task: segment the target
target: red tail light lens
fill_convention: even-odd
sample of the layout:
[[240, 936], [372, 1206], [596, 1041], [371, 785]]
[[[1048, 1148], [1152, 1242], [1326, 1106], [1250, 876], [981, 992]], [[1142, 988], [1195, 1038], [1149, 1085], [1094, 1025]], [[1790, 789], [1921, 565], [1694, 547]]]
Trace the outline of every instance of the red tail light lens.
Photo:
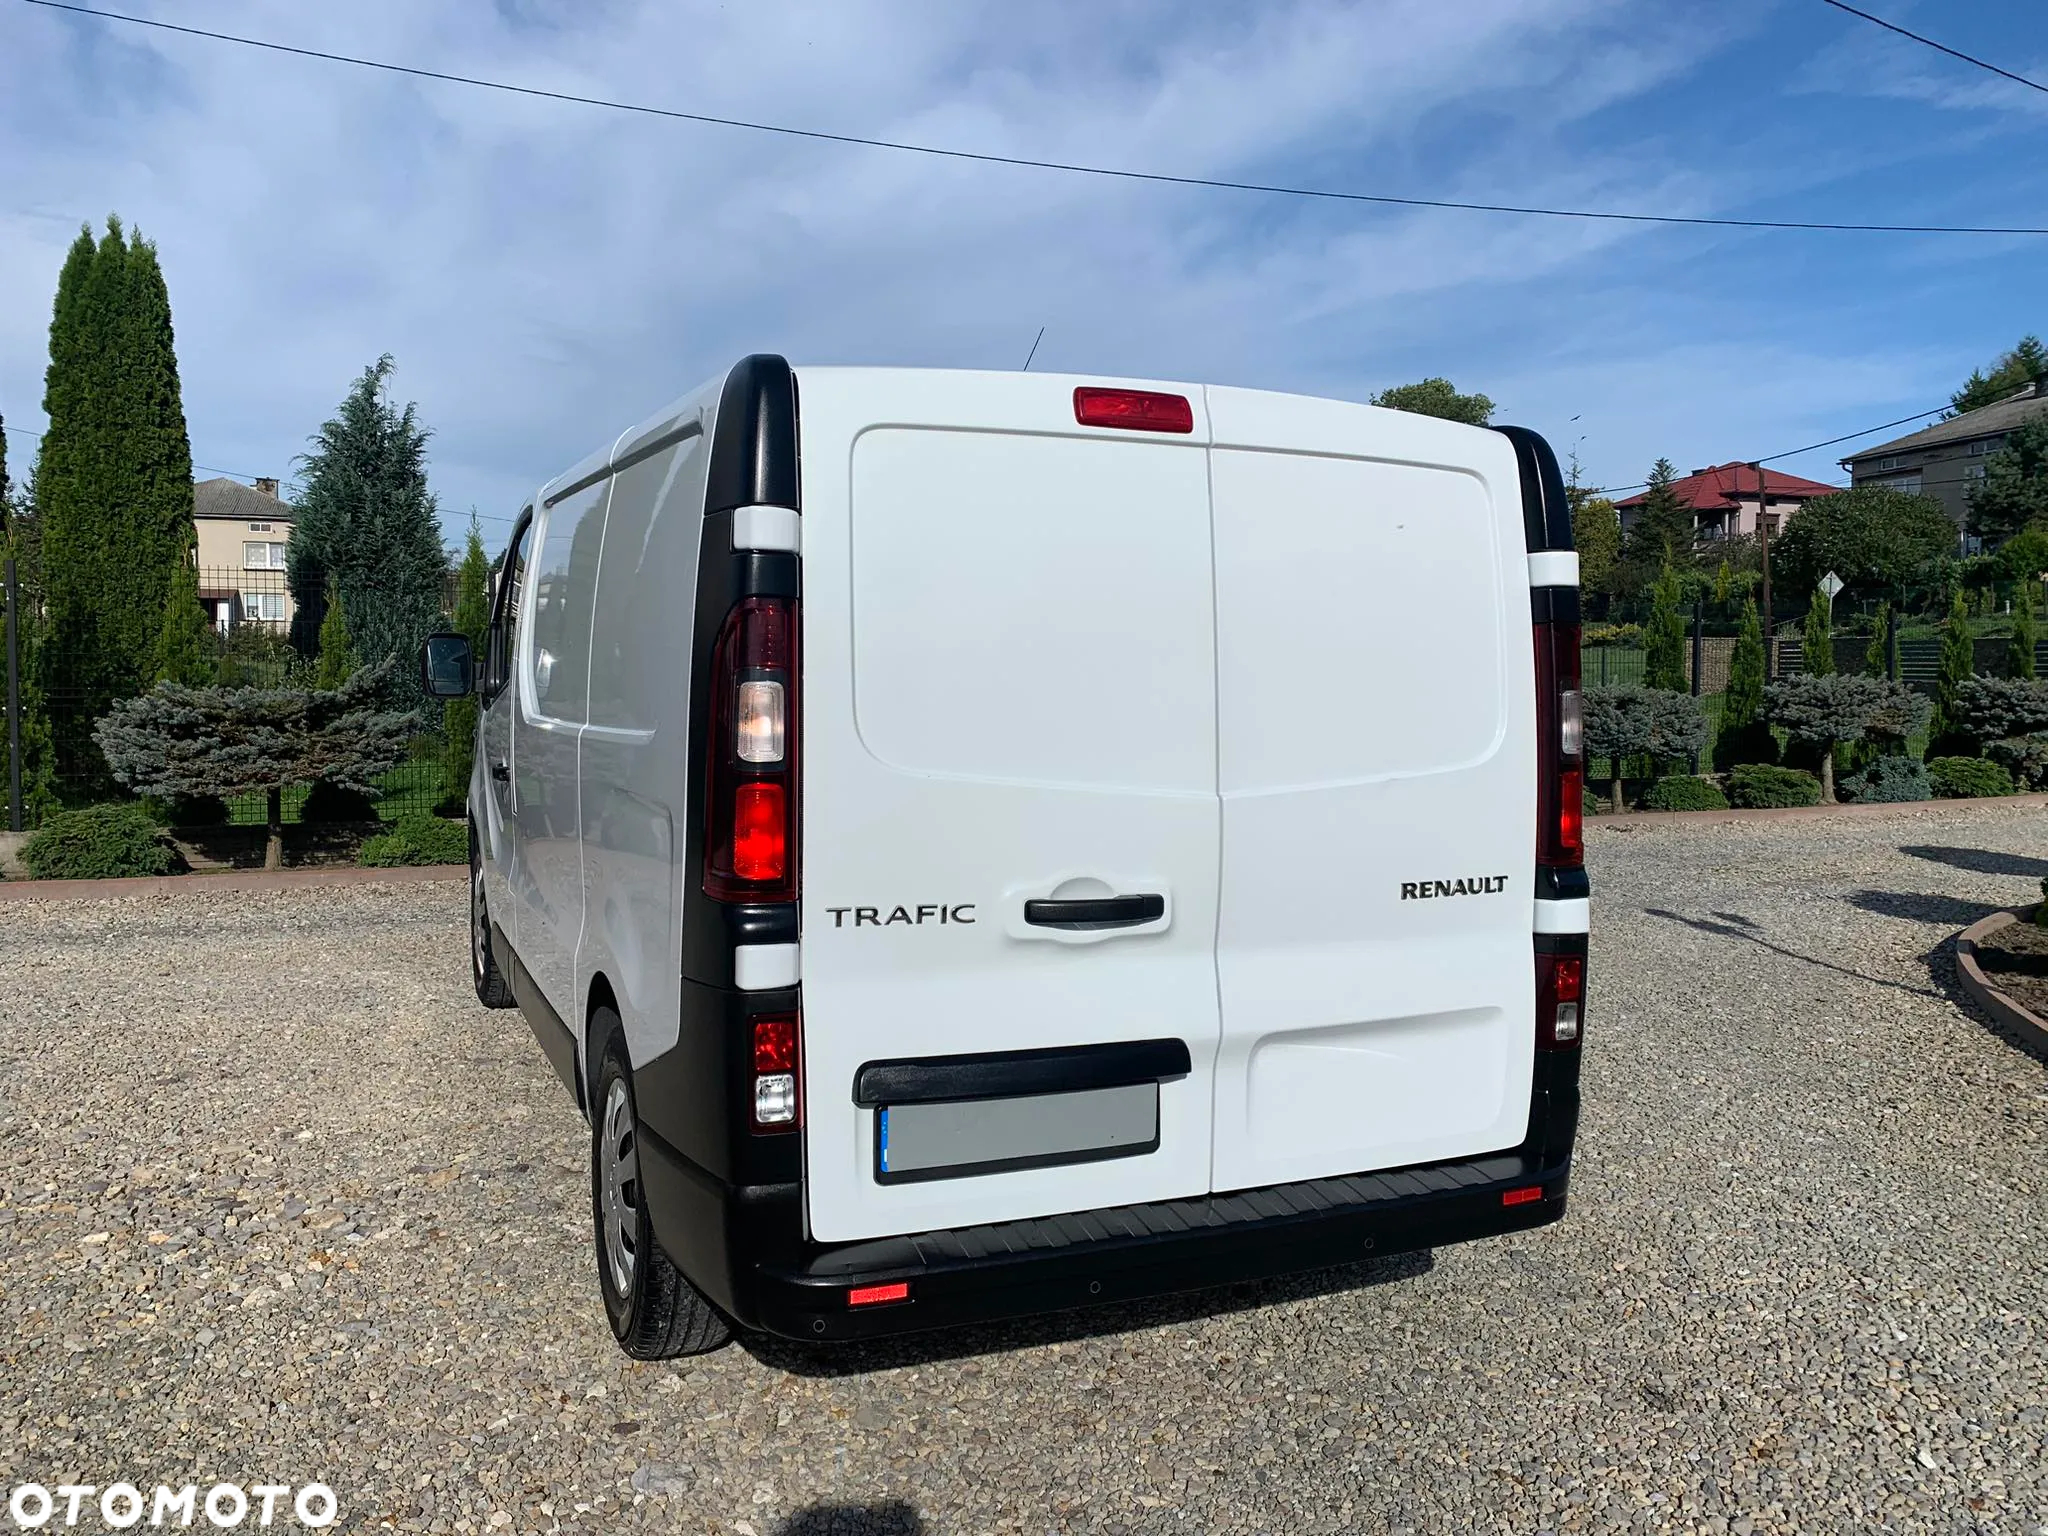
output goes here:
[[1582, 705], [1580, 689], [1580, 630], [1577, 624], [1539, 623], [1534, 628], [1538, 741], [1538, 864], [1553, 866], [1577, 866], [1583, 863], [1583, 806], [1584, 778]]
[[755, 1132], [772, 1133], [794, 1131], [801, 1125], [801, 1041], [799, 1023], [794, 1015], [773, 1015], [752, 1020], [751, 1120]]
[[1585, 955], [1573, 953], [1538, 953], [1536, 957], [1537, 987], [1537, 1007], [1536, 1028], [1538, 1048], [1548, 1050], [1563, 1050], [1577, 1048], [1582, 1041], [1585, 994]]
[[1084, 425], [1183, 434], [1192, 432], [1194, 425], [1192, 406], [1186, 397], [1164, 393], [1095, 387], [1077, 387], [1073, 393], [1076, 421]]
[[858, 1307], [902, 1302], [909, 1299], [910, 1289], [908, 1281], [849, 1288], [846, 1299], [848, 1307]]
[[797, 897], [797, 770], [800, 734], [797, 604], [786, 597], [753, 597], [742, 600], [727, 618], [715, 647], [710, 687], [713, 703], [708, 742], [704, 891], [725, 901], [779, 902]]

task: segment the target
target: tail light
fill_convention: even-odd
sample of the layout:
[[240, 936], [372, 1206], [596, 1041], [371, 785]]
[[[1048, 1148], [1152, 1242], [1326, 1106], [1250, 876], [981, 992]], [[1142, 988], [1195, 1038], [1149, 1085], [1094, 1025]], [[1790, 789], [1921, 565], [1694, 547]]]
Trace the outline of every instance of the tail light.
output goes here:
[[1582, 706], [1580, 688], [1580, 629], [1577, 623], [1538, 622], [1534, 628], [1538, 741], [1538, 815], [1537, 861], [1540, 865], [1575, 867], [1583, 864], [1584, 759]]
[[1536, 1027], [1538, 1049], [1566, 1050], [1578, 1047], [1582, 1038], [1585, 991], [1585, 955], [1580, 953], [1537, 953], [1536, 958], [1537, 1004]]
[[1184, 396], [1148, 391], [1082, 386], [1074, 390], [1074, 406], [1078, 424], [1121, 429], [1185, 434], [1193, 431], [1194, 423], [1191, 402]]
[[801, 1041], [799, 1021], [794, 1015], [774, 1015], [755, 1018], [751, 1025], [751, 1112], [753, 1128], [761, 1132], [792, 1131], [801, 1124]]
[[785, 902], [798, 894], [798, 627], [795, 601], [780, 597], [749, 597], [737, 604], [724, 624], [714, 651], [703, 887], [712, 898], [736, 902]]

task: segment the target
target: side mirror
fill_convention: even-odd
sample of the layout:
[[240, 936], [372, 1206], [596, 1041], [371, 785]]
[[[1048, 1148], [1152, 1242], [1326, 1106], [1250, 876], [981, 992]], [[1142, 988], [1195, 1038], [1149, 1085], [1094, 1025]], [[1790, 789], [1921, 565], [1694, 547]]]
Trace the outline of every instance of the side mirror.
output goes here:
[[465, 635], [442, 631], [428, 636], [423, 644], [421, 655], [421, 682], [426, 693], [431, 697], [449, 699], [465, 697], [474, 691], [474, 666], [470, 643]]

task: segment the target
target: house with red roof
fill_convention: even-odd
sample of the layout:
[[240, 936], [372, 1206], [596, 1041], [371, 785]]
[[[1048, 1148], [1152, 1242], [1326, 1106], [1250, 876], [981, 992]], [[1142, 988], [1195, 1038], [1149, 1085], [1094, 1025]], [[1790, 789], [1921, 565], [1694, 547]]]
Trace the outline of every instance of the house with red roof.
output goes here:
[[[1805, 502], [1841, 488], [1764, 468], [1760, 497], [1757, 469], [1749, 463], [1733, 462], [1701, 469], [1672, 483], [1671, 490], [1693, 511], [1696, 537], [1702, 542], [1757, 533], [1759, 512], [1768, 517], [1770, 532], [1776, 535]], [[1648, 495], [1645, 491], [1616, 503], [1622, 529], [1629, 529]]]

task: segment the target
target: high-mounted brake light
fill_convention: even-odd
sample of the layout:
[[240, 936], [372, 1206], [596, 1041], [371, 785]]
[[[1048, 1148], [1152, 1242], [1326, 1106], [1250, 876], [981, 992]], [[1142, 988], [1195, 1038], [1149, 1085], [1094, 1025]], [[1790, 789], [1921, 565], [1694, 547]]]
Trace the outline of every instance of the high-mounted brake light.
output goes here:
[[748, 597], [736, 605], [726, 620], [715, 647], [711, 677], [712, 715], [707, 751], [706, 827], [703, 886], [714, 899], [741, 902], [793, 901], [798, 893], [797, 780], [800, 729], [797, 604], [784, 597]]
[[1583, 812], [1584, 778], [1582, 697], [1580, 690], [1580, 627], [1575, 623], [1539, 622], [1534, 627], [1538, 745], [1538, 864], [1556, 867], [1575, 867], [1583, 864]]
[[759, 1017], [752, 1021], [752, 1118], [755, 1131], [777, 1132], [797, 1129], [801, 1119], [801, 1054], [799, 1021], [791, 1014]]
[[1157, 392], [1095, 387], [1077, 387], [1073, 393], [1076, 421], [1084, 425], [1170, 433], [1192, 433], [1194, 425], [1192, 406], [1187, 397]]

